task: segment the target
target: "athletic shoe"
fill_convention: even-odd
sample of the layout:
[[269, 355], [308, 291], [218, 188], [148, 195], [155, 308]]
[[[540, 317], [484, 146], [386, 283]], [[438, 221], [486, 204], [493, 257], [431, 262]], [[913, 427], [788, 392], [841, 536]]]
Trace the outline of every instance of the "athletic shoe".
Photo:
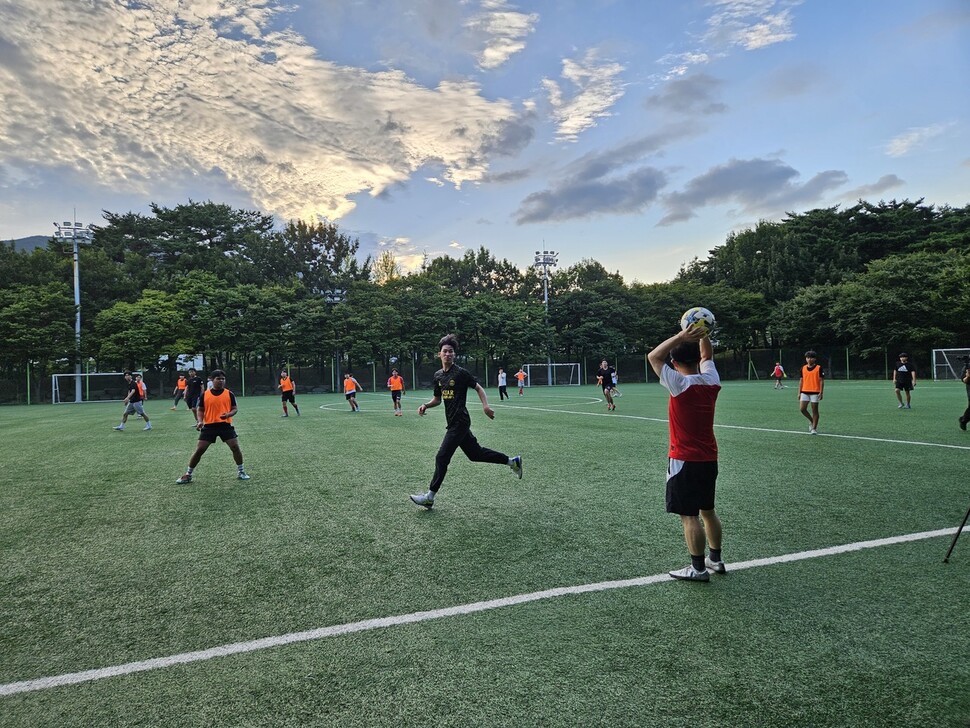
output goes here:
[[429, 510], [434, 506], [434, 500], [428, 497], [427, 494], [421, 494], [419, 495], [409, 495], [410, 499], [413, 503], [417, 505], [422, 506]]
[[809, 434], [816, 435], [818, 434], [817, 430], [814, 428], [810, 428], [809, 433]]
[[176, 484], [186, 484], [192, 482], [192, 474], [186, 473], [177, 480], [176, 479]]
[[708, 570], [718, 574], [726, 574], [726, 569], [725, 565], [723, 561], [712, 561], [709, 557], [705, 557], [705, 564]]
[[680, 570], [669, 572], [669, 576], [675, 579], [682, 580], [708, 582], [710, 578], [709, 574], [707, 570], [699, 571], [695, 570], [692, 565], [688, 565], [688, 566]]
[[288, 416], [289, 415], [285, 414], [280, 417], [282, 418], [288, 418]]
[[911, 404], [906, 404], [905, 407], [907, 409], [911, 409]]
[[113, 429], [118, 431], [122, 431], [124, 430], [124, 426], [122, 425], [117, 426], [113, 427]]
[[177, 407], [174, 407], [174, 406], [170, 408], [170, 410], [175, 411], [177, 410]]
[[522, 456], [514, 456], [510, 465], [513, 473], [520, 479], [521, 479], [523, 475]]
[[904, 406], [901, 402], [900, 404], [898, 404], [897, 408], [900, 409], [904, 408]]
[[148, 431], [152, 430], [152, 426], [149, 424], [147, 424], [143, 429], [144, 431]]
[[239, 472], [238, 475], [238, 479], [241, 480], [248, 480], [251, 478], [250, 477], [247, 473], [243, 472]]
[[966, 431], [967, 429], [967, 421], [965, 420], [961, 417], [960, 419], [959, 417], [959, 423], [960, 429]]

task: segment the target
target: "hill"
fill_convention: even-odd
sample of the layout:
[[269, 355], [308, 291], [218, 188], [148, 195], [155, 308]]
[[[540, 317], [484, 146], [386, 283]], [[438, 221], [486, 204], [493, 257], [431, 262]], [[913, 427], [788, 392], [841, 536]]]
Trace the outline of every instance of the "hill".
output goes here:
[[[18, 251], [24, 250], [29, 251], [39, 247], [45, 247], [50, 239], [50, 236], [37, 235], [13, 240], [14, 249]], [[2, 241], [8, 243], [12, 241]]]

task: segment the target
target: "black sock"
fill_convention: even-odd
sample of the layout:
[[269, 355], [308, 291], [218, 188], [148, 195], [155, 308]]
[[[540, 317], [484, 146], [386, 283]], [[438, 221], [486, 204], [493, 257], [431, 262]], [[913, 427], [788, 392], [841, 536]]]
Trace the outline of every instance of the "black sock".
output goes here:
[[691, 560], [693, 568], [698, 572], [706, 570], [705, 559], [704, 555], [698, 556], [691, 555]]
[[718, 562], [722, 560], [721, 553], [721, 549], [710, 548], [710, 559], [715, 562]]

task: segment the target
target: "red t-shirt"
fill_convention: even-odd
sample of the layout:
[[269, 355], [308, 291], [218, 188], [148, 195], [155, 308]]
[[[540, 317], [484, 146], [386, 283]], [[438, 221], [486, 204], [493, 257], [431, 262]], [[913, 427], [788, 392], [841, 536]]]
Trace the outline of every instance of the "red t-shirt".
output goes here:
[[692, 462], [709, 462], [717, 460], [717, 445], [713, 428], [716, 399], [721, 388], [719, 376], [712, 360], [701, 361], [699, 374], [683, 375], [668, 365], [662, 370], [661, 383], [670, 393], [668, 412], [670, 437], [669, 458]]

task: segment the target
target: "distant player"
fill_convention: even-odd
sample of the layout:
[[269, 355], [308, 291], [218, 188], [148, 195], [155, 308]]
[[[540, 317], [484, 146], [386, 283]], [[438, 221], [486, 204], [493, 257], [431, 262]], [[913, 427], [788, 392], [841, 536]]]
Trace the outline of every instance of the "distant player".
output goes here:
[[122, 418], [121, 423], [112, 429], [123, 432], [127, 419], [130, 414], [138, 414], [145, 422], [144, 430], [149, 431], [153, 429], [150, 420], [143, 407], [143, 400], [142, 389], [137, 380], [133, 375], [131, 371], [124, 371], [124, 377], [128, 386], [128, 391], [127, 395], [123, 401], [125, 407]]
[[[896, 396], [898, 403], [898, 408], [911, 409], [911, 392], [915, 388], [916, 380], [916, 370], [914, 366], [910, 361], [907, 353], [899, 353], [897, 362], [894, 366], [893, 377], [893, 382]], [[903, 402], [902, 392], [905, 392], [905, 405]]]
[[169, 409], [173, 410], [177, 410], [178, 403], [184, 398], [187, 385], [187, 378], [184, 374], [180, 374], [173, 390], [174, 399], [173, 406]]
[[400, 376], [397, 369], [392, 369], [391, 375], [387, 381], [387, 386], [390, 391], [395, 416], [403, 416], [403, 412], [401, 408], [401, 398], [405, 391], [405, 385], [403, 377]]
[[185, 396], [187, 405], [194, 415], [197, 415], [197, 411], [205, 385], [204, 380], [198, 376], [197, 370], [193, 368], [189, 368], [187, 372]]
[[345, 397], [350, 405], [352, 413], [361, 411], [356, 399], [356, 393], [363, 390], [363, 388], [350, 372], [344, 374], [344, 389]]
[[442, 484], [455, 451], [460, 448], [471, 461], [508, 465], [518, 478], [522, 477], [522, 456], [509, 457], [503, 453], [486, 448], [480, 445], [470, 429], [471, 421], [466, 404], [467, 394], [470, 389], [474, 390], [481, 401], [485, 415], [494, 420], [495, 412], [488, 404], [486, 391], [471, 373], [454, 362], [458, 345], [455, 335], [447, 335], [439, 341], [439, 356], [443, 367], [434, 374], [434, 393], [432, 399], [418, 408], [418, 414], [424, 416], [427, 410], [444, 402], [445, 408], [446, 432], [435, 459], [435, 470], [427, 494], [409, 496], [411, 501], [428, 509], [433, 507], [436, 495]]
[[[819, 404], [823, 396], [824, 382], [824, 370], [817, 362], [817, 355], [815, 351], [810, 350], [805, 352], [806, 364], [802, 367], [798, 398], [800, 403], [800, 413], [810, 421], [809, 434], [816, 434], [819, 420]], [[811, 404], [811, 414], [807, 411]]]
[[[680, 516], [691, 563], [683, 569], [669, 572], [674, 579], [708, 582], [710, 570], [721, 575], [727, 572], [722, 559], [722, 526], [715, 509], [715, 489], [718, 472], [717, 445], [713, 428], [716, 400], [721, 387], [719, 376], [713, 361], [712, 347], [706, 328], [693, 324], [654, 348], [648, 355], [649, 363], [670, 395], [668, 409], [670, 440], [666, 492], [666, 511]], [[706, 546], [710, 547], [709, 556], [705, 556]]]
[[596, 374], [597, 384], [601, 387], [604, 397], [608, 404], [608, 411], [615, 411], [615, 404], [612, 397], [614, 368], [609, 365], [607, 360], [603, 359]]
[[498, 373], [498, 387], [501, 401], [509, 398], [507, 390], [507, 374], [503, 368], [499, 368]]
[[518, 393], [520, 397], [524, 395], [524, 384], [527, 378], [527, 375], [521, 367], [515, 375], [518, 385]]
[[621, 397], [622, 395], [618, 389], [618, 373], [614, 367], [611, 374], [611, 387], [610, 392], [613, 397]]
[[197, 428], [200, 434], [196, 449], [191, 457], [185, 474], [176, 481], [178, 485], [192, 482], [194, 471], [208, 447], [220, 437], [230, 449], [238, 470], [238, 480], [249, 480], [250, 476], [245, 471], [243, 463], [243, 455], [238, 442], [238, 436], [232, 424], [232, 417], [237, 414], [238, 409], [235, 396], [231, 391], [225, 388], [226, 374], [221, 370], [214, 370], [210, 376], [213, 387], [202, 394], [197, 410]]
[[775, 366], [772, 373], [772, 376], [775, 380], [774, 389], [781, 389], [785, 388], [781, 380], [787, 376], [780, 362], [776, 362]]
[[295, 401], [295, 383], [290, 377], [287, 371], [284, 368], [280, 373], [279, 383], [278, 387], [281, 391], [281, 397], [283, 413], [282, 418], [288, 417], [287, 403], [292, 404], [297, 416], [301, 416], [298, 406]]

